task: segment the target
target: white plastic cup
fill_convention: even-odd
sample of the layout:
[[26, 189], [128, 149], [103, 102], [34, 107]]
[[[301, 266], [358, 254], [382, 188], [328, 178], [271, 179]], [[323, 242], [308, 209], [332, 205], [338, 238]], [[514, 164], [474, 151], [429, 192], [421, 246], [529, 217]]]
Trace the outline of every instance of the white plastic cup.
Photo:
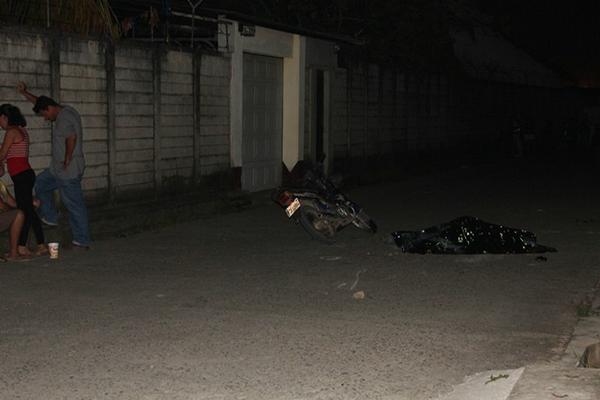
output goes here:
[[50, 259], [58, 259], [59, 257], [59, 243], [57, 242], [51, 242], [53, 243], [48, 243], [48, 247], [50, 256]]

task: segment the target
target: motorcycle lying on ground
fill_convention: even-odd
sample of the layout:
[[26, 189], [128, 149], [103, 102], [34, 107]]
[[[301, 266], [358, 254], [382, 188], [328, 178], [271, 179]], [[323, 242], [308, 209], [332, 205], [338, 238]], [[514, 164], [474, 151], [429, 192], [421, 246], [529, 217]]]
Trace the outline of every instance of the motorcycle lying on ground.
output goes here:
[[284, 209], [288, 217], [297, 221], [312, 238], [327, 244], [331, 244], [335, 242], [334, 236], [341, 230], [351, 224], [362, 230], [373, 233], [377, 232], [377, 225], [360, 206], [352, 201], [338, 189], [331, 179], [325, 176], [322, 165], [322, 159], [318, 164], [307, 160], [303, 160], [298, 162], [290, 174], [290, 184], [276, 189], [272, 194], [272, 199]]

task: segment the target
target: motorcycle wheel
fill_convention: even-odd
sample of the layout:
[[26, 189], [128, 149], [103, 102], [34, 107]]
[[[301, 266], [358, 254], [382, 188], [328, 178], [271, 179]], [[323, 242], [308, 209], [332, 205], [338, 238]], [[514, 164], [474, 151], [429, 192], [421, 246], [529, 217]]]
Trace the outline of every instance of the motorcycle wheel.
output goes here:
[[357, 228], [373, 233], [377, 233], [377, 226], [375, 222], [362, 210], [361, 210], [356, 217], [352, 222]]
[[321, 213], [313, 206], [309, 204], [302, 204], [302, 205], [299, 211], [299, 222], [307, 233], [313, 238], [327, 244], [332, 244], [336, 241], [333, 238], [335, 234], [335, 228], [331, 225], [327, 219], [322, 217]]

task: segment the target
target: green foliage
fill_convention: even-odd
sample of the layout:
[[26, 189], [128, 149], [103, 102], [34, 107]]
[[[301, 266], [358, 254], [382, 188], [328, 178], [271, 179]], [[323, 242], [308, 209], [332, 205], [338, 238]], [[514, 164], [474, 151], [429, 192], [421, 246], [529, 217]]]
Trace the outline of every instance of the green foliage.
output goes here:
[[108, 0], [0, 0], [0, 17], [4, 22], [34, 26], [45, 27], [49, 24], [51, 28], [57, 28], [63, 31], [84, 34], [107, 34], [113, 38], [119, 38], [119, 24], [113, 13]]

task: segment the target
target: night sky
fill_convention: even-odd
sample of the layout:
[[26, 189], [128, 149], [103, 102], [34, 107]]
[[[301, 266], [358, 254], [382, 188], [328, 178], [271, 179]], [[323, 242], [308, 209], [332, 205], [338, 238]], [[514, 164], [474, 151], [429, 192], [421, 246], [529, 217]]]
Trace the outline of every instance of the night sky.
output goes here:
[[503, 33], [514, 43], [535, 57], [560, 71], [569, 75], [578, 83], [584, 86], [594, 85], [600, 87], [600, 14], [600, 2], [595, 0], [558, 1], [488, 0], [467, 0], [475, 7], [492, 16], [496, 28]]
[[[465, 7], [481, 12], [497, 31], [538, 60], [558, 72], [565, 78], [581, 86], [600, 86], [600, 0], [435, 0], [255, 0], [203, 0], [198, 9], [232, 11], [270, 21], [326, 32], [344, 33], [350, 36], [365, 38], [372, 53], [377, 53], [380, 58], [398, 56], [393, 62], [409, 60], [412, 56], [424, 67], [445, 62], [439, 54], [449, 53], [450, 43], [445, 33], [456, 19], [452, 14], [458, 9]], [[137, 14], [152, 5], [159, 9], [165, 4], [163, 0], [119, 0], [111, 2], [121, 16]], [[168, 0], [169, 4], [175, 9], [190, 12], [189, 2], [185, 0]], [[432, 54], [417, 54], [424, 49], [430, 49]]]
[[[401, 11], [393, 20], [399, 21], [417, 7], [432, 15], [432, 9], [437, 8], [443, 13], [454, 3], [474, 8], [490, 16], [494, 27], [519, 47], [579, 85], [600, 87], [600, 9], [600, 0], [594, 0], [458, 0], [405, 0], [393, 2], [378, 0], [334, 0], [318, 3], [343, 5], [361, 11], [356, 14], [363, 15], [364, 11], [389, 8], [379, 15], [386, 19], [391, 7]], [[312, 1], [276, 0], [262, 0], [254, 3], [256, 13], [270, 6], [276, 9], [295, 7], [301, 9]], [[436, 25], [436, 16], [419, 22], [414, 28], [419, 34], [411, 37], [418, 42], [422, 26], [426, 22]], [[241, 7], [248, 11], [248, 1], [226, 1], [227, 7]], [[400, 40], [410, 40], [411, 35], [400, 32]], [[204, 3], [208, 6], [215, 3], [209, 0]], [[390, 20], [384, 24], [394, 24]]]

